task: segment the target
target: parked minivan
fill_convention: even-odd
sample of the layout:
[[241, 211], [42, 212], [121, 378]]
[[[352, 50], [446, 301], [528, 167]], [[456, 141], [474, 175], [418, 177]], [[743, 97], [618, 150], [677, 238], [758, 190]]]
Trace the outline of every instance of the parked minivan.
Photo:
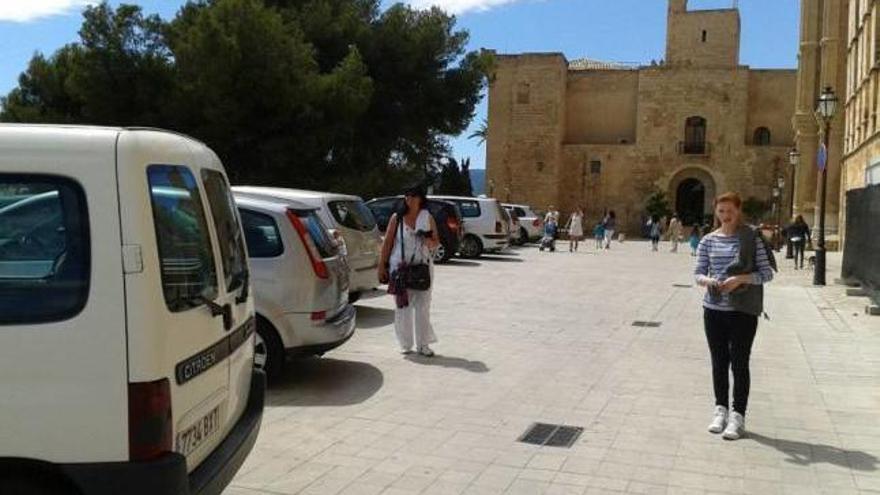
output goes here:
[[381, 245], [381, 237], [372, 214], [360, 197], [342, 194], [281, 188], [246, 186], [237, 186], [232, 189], [240, 196], [265, 197], [297, 201], [317, 209], [318, 215], [326, 226], [342, 236], [345, 242], [346, 257], [350, 268], [350, 300], [353, 302], [365, 295], [380, 295], [385, 293], [378, 290], [378, 264]]
[[270, 379], [278, 377], [288, 356], [320, 355], [342, 344], [352, 336], [355, 328], [355, 308], [348, 301], [349, 273], [345, 259], [318, 215], [317, 209], [297, 201], [257, 198], [235, 193], [249, 254], [255, 298], [257, 325], [255, 364], [265, 370]]
[[499, 252], [509, 247], [509, 220], [497, 199], [481, 197], [477, 198], [452, 196], [430, 196], [429, 198], [449, 201], [457, 205], [461, 213], [464, 223], [464, 233], [459, 250], [460, 255], [464, 258], [475, 258], [486, 252]]
[[229, 483], [255, 443], [262, 417], [265, 375], [253, 367], [254, 308], [242, 231], [223, 167], [215, 154], [203, 144], [185, 136], [153, 129], [15, 125], [0, 125], [0, 277], [0, 493], [75, 494], [218, 494]]

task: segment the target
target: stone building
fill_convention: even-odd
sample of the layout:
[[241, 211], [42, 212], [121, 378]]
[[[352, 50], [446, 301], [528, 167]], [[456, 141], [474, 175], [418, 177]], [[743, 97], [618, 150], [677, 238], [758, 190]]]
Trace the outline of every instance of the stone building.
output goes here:
[[[541, 209], [552, 203], [565, 212], [583, 204], [592, 222], [607, 209], [615, 210], [622, 226], [637, 234], [645, 217], [645, 202], [653, 190], [663, 191], [678, 212], [691, 222], [710, 214], [713, 195], [729, 190], [739, 191], [743, 196], [774, 202], [773, 189], [790, 170], [788, 157], [794, 138], [791, 119], [795, 109], [796, 70], [758, 70], [739, 64], [741, 19], [737, 8], [691, 11], [686, 0], [669, 0], [666, 56], [663, 62], [640, 67], [586, 60], [570, 62], [559, 53], [499, 54], [489, 90], [489, 128], [487, 148], [487, 183], [490, 194], [506, 201], [524, 202]], [[789, 203], [788, 196], [774, 199], [781, 213]]]

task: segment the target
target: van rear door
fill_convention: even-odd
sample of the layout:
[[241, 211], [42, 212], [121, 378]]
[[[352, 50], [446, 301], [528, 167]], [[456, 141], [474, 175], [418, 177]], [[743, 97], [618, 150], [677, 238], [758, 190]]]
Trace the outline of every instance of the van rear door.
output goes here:
[[231, 318], [225, 297], [225, 283], [219, 247], [211, 223], [207, 194], [202, 182], [199, 147], [189, 139], [168, 133], [151, 131], [124, 131], [119, 137], [117, 166], [119, 179], [120, 208], [123, 230], [128, 321], [129, 373], [130, 389], [142, 383], [166, 383], [170, 390], [172, 428], [169, 448], [185, 456], [191, 472], [223, 439], [224, 427], [235, 415], [236, 404], [230, 404], [229, 367]]

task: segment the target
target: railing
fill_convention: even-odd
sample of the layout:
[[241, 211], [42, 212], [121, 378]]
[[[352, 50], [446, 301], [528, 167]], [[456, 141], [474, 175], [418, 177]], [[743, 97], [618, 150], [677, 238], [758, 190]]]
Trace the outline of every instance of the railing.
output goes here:
[[709, 155], [711, 151], [710, 143], [702, 142], [692, 142], [680, 141], [678, 144], [678, 153], [685, 155], [700, 155], [702, 156]]

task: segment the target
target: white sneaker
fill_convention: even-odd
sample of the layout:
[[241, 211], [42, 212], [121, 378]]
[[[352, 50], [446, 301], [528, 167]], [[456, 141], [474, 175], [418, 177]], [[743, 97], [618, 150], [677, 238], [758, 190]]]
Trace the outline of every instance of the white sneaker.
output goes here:
[[727, 440], [737, 440], [745, 435], [745, 418], [739, 413], [735, 411], [730, 414], [729, 421], [722, 435], [723, 438]]
[[426, 345], [419, 347], [418, 352], [419, 354], [425, 357], [433, 357], [435, 354], [433, 350], [429, 347], [429, 346]]
[[709, 433], [718, 434], [722, 432], [727, 424], [728, 416], [728, 409], [725, 407], [720, 405], [715, 407], [712, 421], [708, 428]]

